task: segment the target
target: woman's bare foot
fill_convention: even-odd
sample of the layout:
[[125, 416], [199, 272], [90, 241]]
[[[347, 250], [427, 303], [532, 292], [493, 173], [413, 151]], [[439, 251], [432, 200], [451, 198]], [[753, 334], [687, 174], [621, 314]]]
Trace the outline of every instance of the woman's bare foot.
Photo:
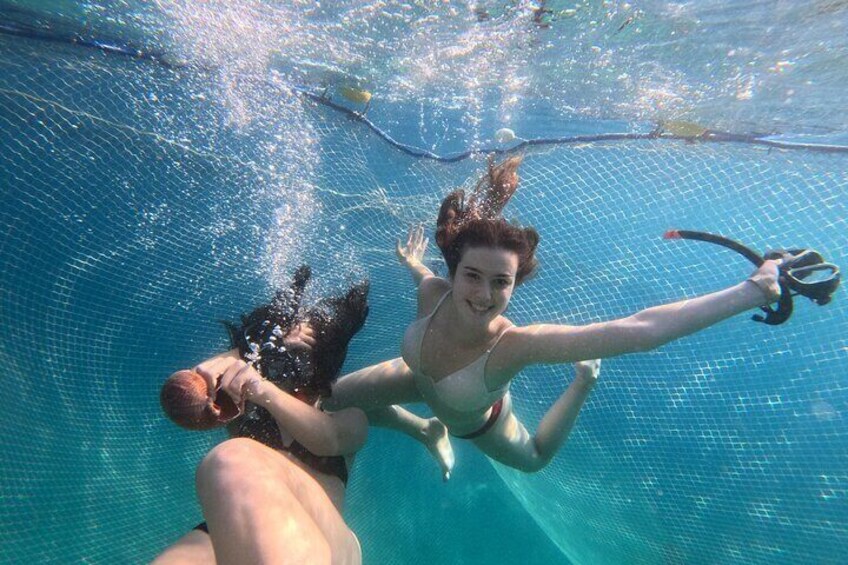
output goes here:
[[600, 371], [601, 359], [595, 359], [593, 360], [586, 360], [575, 363], [576, 379], [582, 382], [585, 386], [592, 387], [596, 384]]
[[422, 432], [424, 444], [438, 463], [441, 468], [443, 475], [443, 480], [446, 481], [450, 479], [452, 469], [455, 463], [455, 458], [447, 428], [441, 421], [436, 418], [430, 418]]

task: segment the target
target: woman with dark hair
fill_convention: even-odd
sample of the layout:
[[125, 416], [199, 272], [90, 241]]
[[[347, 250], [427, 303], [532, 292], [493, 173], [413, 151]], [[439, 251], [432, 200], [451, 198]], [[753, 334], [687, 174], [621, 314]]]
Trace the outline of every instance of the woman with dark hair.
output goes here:
[[[421, 263], [427, 242], [421, 228], [412, 228], [407, 245], [398, 244], [398, 257], [409, 267], [418, 286], [418, 319], [407, 328], [402, 342], [402, 357], [343, 377], [333, 386], [333, 406], [358, 406], [367, 411], [380, 410], [386, 405], [425, 401], [453, 436], [470, 440], [487, 455], [507, 465], [531, 473], [545, 467], [567, 439], [580, 410], [597, 380], [601, 358], [633, 352], [647, 351], [717, 323], [738, 313], [774, 302], [780, 297], [777, 261], [766, 261], [746, 281], [712, 294], [647, 309], [624, 318], [582, 326], [543, 323], [517, 327], [503, 315], [516, 287], [532, 276], [537, 266], [535, 251], [540, 238], [534, 229], [509, 224], [499, 214], [518, 186], [517, 170], [522, 157], [512, 157], [497, 165], [490, 160], [488, 170], [469, 197], [457, 190], [444, 199], [437, 220], [436, 240], [450, 272], [447, 279], [437, 277]], [[509, 390], [512, 379], [527, 365], [576, 363], [576, 378], [542, 418], [535, 435], [531, 435], [513, 413]]]
[[197, 468], [196, 485], [205, 520], [167, 549], [153, 562], [157, 565], [186, 564], [294, 563], [361, 564], [360, 544], [341, 516], [349, 470], [356, 452], [366, 441], [368, 424], [365, 414], [356, 408], [324, 413], [321, 406], [325, 391], [322, 382], [302, 382], [297, 389], [279, 386], [263, 377], [234, 350], [198, 365], [193, 371], [207, 379], [217, 381], [219, 390], [237, 405], [251, 403], [270, 413], [276, 428], [275, 447], [244, 437], [227, 440], [213, 448]]
[[[341, 512], [349, 470], [355, 453], [366, 440], [368, 423], [363, 412], [355, 407], [326, 413], [321, 407], [340, 371], [351, 338], [361, 329], [367, 315], [368, 282], [354, 286], [342, 296], [323, 299], [303, 312], [299, 304], [310, 275], [308, 267], [300, 267], [289, 289], [278, 292], [273, 301], [244, 316], [240, 324], [227, 324], [234, 349], [205, 361], [191, 370], [178, 371], [165, 382], [159, 395], [164, 412], [177, 424], [190, 430], [204, 430], [226, 425], [234, 438], [214, 447], [199, 465], [195, 483], [206, 520], [163, 552], [154, 562], [159, 565], [182, 563], [361, 563], [361, 553], [355, 536], [344, 523]], [[436, 450], [435, 443], [448, 443], [445, 428], [440, 422], [423, 420], [398, 408], [401, 422], [394, 426]]]

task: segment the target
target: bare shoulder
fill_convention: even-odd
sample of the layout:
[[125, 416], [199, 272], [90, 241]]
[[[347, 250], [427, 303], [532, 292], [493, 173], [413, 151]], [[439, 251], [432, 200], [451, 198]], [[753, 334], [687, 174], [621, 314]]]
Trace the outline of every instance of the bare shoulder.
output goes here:
[[528, 363], [529, 359], [525, 327], [512, 324], [508, 319], [504, 317], [500, 328], [501, 336], [493, 350], [486, 369], [487, 379], [489, 385], [495, 384], [495, 388], [501, 386], [507, 382], [523, 369]]
[[427, 315], [432, 312], [438, 302], [451, 287], [449, 281], [440, 277], [428, 277], [421, 282], [418, 291], [418, 317]]
[[508, 327], [505, 331], [502, 341], [505, 345], [514, 346], [525, 343], [528, 338], [534, 334], [534, 326], [532, 325], [528, 326], [514, 325]]
[[553, 332], [558, 333], [566, 333], [579, 331], [588, 326], [573, 326], [565, 324], [553, 323], [536, 323], [522, 326], [514, 326], [510, 332], [520, 339], [532, 339], [537, 336]]

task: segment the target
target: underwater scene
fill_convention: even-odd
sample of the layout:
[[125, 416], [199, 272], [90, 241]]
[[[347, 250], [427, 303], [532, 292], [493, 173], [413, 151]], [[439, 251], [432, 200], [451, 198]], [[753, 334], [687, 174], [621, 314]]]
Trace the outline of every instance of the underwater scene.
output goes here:
[[[414, 564], [842, 564], [848, 552], [848, 309], [839, 271], [848, 258], [848, 1], [707, 0], [696, 2], [590, 0], [510, 1], [0, 0], [0, 348], [6, 404], [0, 419], [0, 563], [150, 563], [188, 534], [206, 549], [193, 562], [219, 562]], [[229, 441], [220, 413], [209, 431], [191, 431], [169, 419], [163, 386], [170, 375], [231, 349], [241, 347], [225, 369], [198, 367], [204, 404], [210, 374], [228, 395], [210, 393], [216, 411], [229, 401], [242, 421], [268, 416], [285, 456], [247, 439]], [[420, 431], [405, 435], [377, 417], [376, 406], [403, 404], [411, 421], [436, 426], [441, 444]], [[471, 226], [500, 222], [500, 229], [534, 249], [538, 266], [505, 243], [474, 243]], [[308, 518], [255, 514], [287, 492]], [[379, 386], [356, 384], [362, 369], [402, 356]], [[318, 377], [352, 373], [321, 392], [323, 404], [296, 403]], [[350, 443], [325, 449], [308, 435], [326, 427]], [[287, 549], [259, 561], [263, 526]], [[252, 326], [242, 316], [269, 302], [280, 311]], [[261, 455], [226, 467], [231, 446], [253, 451]], [[267, 345], [290, 364], [274, 380]], [[597, 374], [573, 361], [604, 357]], [[262, 492], [261, 469], [281, 469]], [[277, 519], [300, 533], [276, 536]], [[368, 295], [352, 309], [352, 288]]]

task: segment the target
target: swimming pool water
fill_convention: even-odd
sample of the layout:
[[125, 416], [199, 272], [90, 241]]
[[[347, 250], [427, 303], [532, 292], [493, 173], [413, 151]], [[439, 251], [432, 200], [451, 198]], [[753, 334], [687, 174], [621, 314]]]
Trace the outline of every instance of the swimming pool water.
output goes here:
[[[314, 77], [315, 60], [297, 52], [257, 71], [256, 52], [274, 28], [248, 48], [211, 51], [215, 36], [158, 36], [116, 6], [101, 9], [137, 24], [127, 40], [178, 45], [203, 65], [169, 66], [80, 44], [0, 33], [0, 189], [2, 193], [0, 348], [7, 398], [0, 424], [0, 561], [107, 563], [145, 561], [201, 519], [192, 488], [198, 459], [222, 436], [185, 433], [166, 422], [158, 409], [158, 386], [167, 374], [226, 346], [221, 319], [232, 319], [264, 298], [302, 261], [313, 265], [318, 293], [365, 275], [372, 280], [371, 316], [349, 352], [348, 369], [396, 356], [401, 332], [414, 313], [412, 285], [394, 258], [393, 243], [412, 222], [428, 222], [446, 191], [477, 179], [484, 156], [447, 162], [407, 155], [356, 118], [292, 93], [290, 80]], [[455, 441], [459, 463], [451, 481], [442, 485], [436, 465], [414, 444], [383, 431], [374, 432], [353, 473], [346, 516], [362, 541], [367, 563], [838, 563], [848, 548], [848, 437], [845, 432], [846, 312], [841, 290], [826, 308], [798, 298], [791, 322], [773, 329], [738, 318], [653, 352], [609, 360], [570, 442], [549, 468], [531, 477], [492, 464], [469, 446]], [[513, 320], [587, 323], [736, 282], [750, 270], [742, 258], [701, 244], [661, 240], [670, 226], [722, 232], [760, 249], [808, 244], [841, 266], [846, 264], [846, 154], [776, 149], [750, 144], [625, 138], [607, 141], [550, 143], [525, 149], [521, 188], [506, 215], [536, 226], [542, 235], [540, 275], [519, 292], [509, 310]], [[481, 31], [526, 33], [525, 42], [482, 43], [479, 22], [414, 5], [412, 24], [394, 17], [401, 9], [388, 3], [385, 17], [343, 3], [324, 12], [285, 13], [314, 34], [323, 24], [340, 35], [328, 44], [322, 73], [364, 74], [377, 95], [367, 117], [394, 140], [446, 155], [492, 145], [496, 128], [508, 124], [526, 139], [651, 131], [657, 118], [635, 102], [606, 99], [602, 79], [589, 83], [585, 96], [597, 106], [583, 115], [542, 85], [555, 49], [573, 39], [572, 66], [588, 65], [593, 40], [605, 38], [604, 50], [639, 44], [631, 23], [616, 35], [625, 9], [617, 3], [602, 32], [558, 6], [560, 26], [529, 32], [520, 10], [496, 12]], [[432, 50], [448, 59], [443, 84], [409, 69], [414, 59], [381, 55], [362, 61], [367, 36], [391, 38], [406, 24], [416, 42], [434, 13], [441, 40]], [[843, 78], [819, 59], [814, 98], [799, 104], [794, 132], [807, 139], [839, 134], [845, 94], [822, 103]], [[722, 108], [719, 89], [701, 91], [706, 103], [693, 114], [737, 133], [759, 133], [769, 117], [788, 134], [794, 113], [767, 96], [742, 119], [738, 100]], [[512, 385], [518, 413], [533, 426], [571, 378], [570, 368], [528, 370]], [[687, 19], [645, 4], [645, 34], [694, 26], [683, 47], [708, 60], [713, 50], [691, 39], [734, 13], [729, 4]], [[798, 54], [758, 85], [796, 86], [791, 69], [812, 73]], [[741, 20], [739, 40], [765, 24], [758, 3]], [[87, 11], [91, 30], [117, 34], [131, 26], [106, 22]], [[629, 71], [651, 84], [644, 68], [673, 57], [646, 55]], [[844, 11], [824, 2], [817, 5], [831, 26], [844, 21]], [[45, 7], [38, 29], [58, 33], [57, 15]], [[543, 49], [540, 70], [521, 68], [532, 49]], [[22, 3], [4, 3], [3, 16], [20, 24]], [[360, 18], [346, 27], [333, 21], [345, 7]], [[792, 43], [812, 50], [813, 39], [798, 29]], [[185, 16], [183, 4], [162, 4], [162, 14]], [[514, 81], [515, 91], [495, 88], [493, 74]], [[460, 76], [464, 55], [484, 66]], [[245, 3], [243, 17], [264, 13], [260, 3]], [[339, 64], [345, 42], [352, 67]], [[777, 10], [774, 21], [784, 23], [791, 14]], [[765, 66], [764, 51], [749, 59]]]

